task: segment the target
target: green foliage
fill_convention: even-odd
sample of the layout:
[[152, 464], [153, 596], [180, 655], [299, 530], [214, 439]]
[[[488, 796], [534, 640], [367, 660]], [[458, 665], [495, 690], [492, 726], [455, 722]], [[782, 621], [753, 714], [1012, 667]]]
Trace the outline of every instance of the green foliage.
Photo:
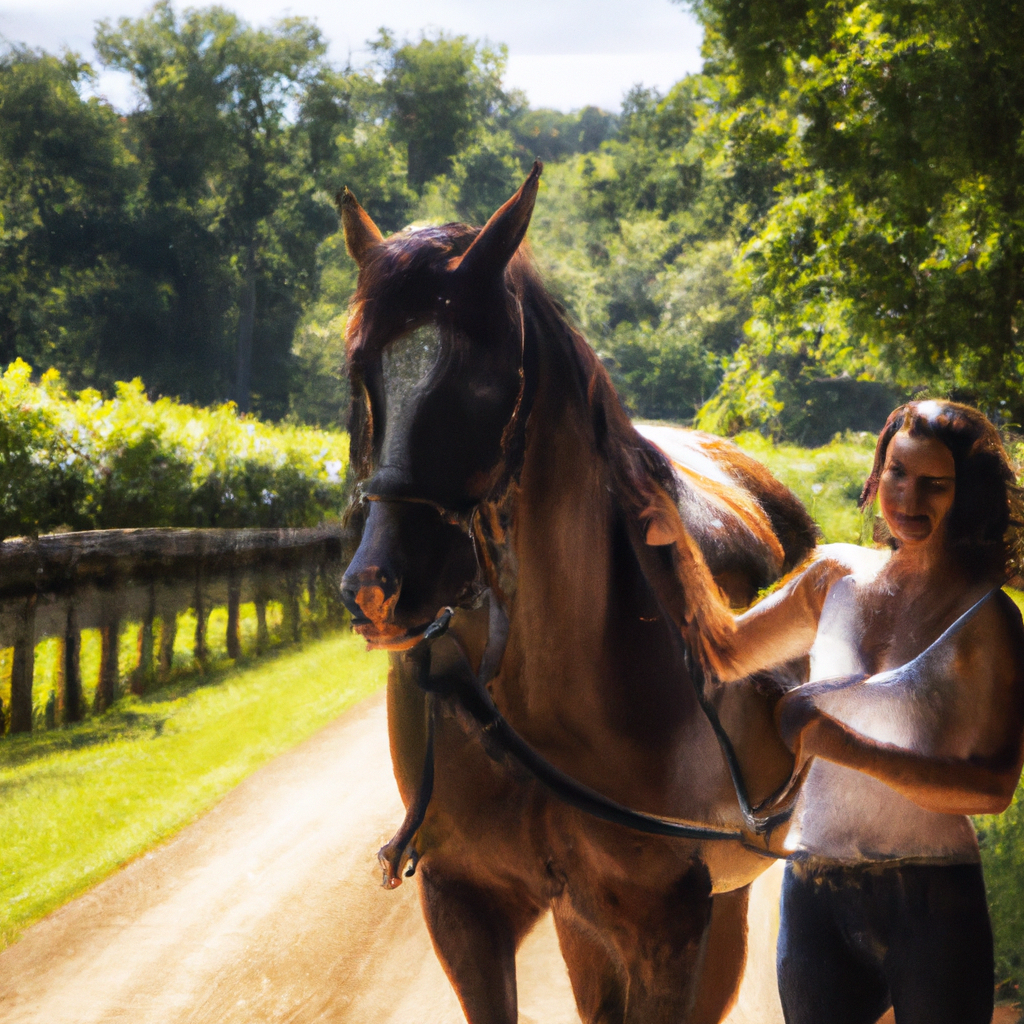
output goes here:
[[[187, 11], [179, 19], [167, 1], [161, 0], [144, 17], [99, 25], [95, 48], [106, 65], [130, 73], [143, 102], [129, 118], [145, 170], [146, 225], [167, 240], [152, 270], [169, 289], [169, 322], [164, 323], [164, 350], [147, 360], [147, 384], [166, 391], [172, 380], [186, 395], [208, 401], [231, 393], [246, 411], [253, 390], [263, 411], [278, 416], [286, 410], [289, 377], [287, 360], [294, 328], [315, 280], [314, 246], [337, 223], [329, 206], [315, 195], [315, 184], [301, 161], [301, 128], [289, 125], [288, 110], [302, 99], [305, 83], [320, 72], [326, 47], [312, 23], [286, 18], [271, 31], [253, 29], [222, 7]], [[117, 361], [125, 377], [144, 371], [126, 356]], [[122, 346], [132, 340], [121, 331], [116, 340]]]
[[530, 235], [544, 276], [603, 357], [628, 408], [640, 416], [689, 420], [714, 391], [722, 375], [722, 360], [734, 351], [750, 309], [734, 270], [736, 202], [729, 170], [714, 149], [713, 96], [702, 79], [690, 77], [663, 98], [651, 90], [635, 89], [626, 99], [616, 138], [603, 143], [598, 153], [579, 156], [546, 169]]
[[574, 154], [592, 152], [614, 135], [618, 120], [616, 116], [593, 106], [588, 106], [579, 111], [568, 114], [545, 108], [521, 110], [512, 121], [512, 131], [524, 165], [537, 158], [547, 162], [563, 159]]
[[1001, 815], [976, 818], [982, 853], [982, 858], [996, 950], [996, 981], [1005, 994], [1019, 1000], [1024, 981], [1024, 903], [1021, 899], [1022, 883], [1024, 879], [1024, 785], [1019, 785], [1011, 807]]
[[349, 397], [348, 379], [345, 373], [345, 332], [348, 316], [348, 302], [355, 288], [357, 274], [355, 266], [346, 253], [343, 234], [339, 231], [324, 241], [317, 252], [320, 266], [320, 285], [317, 301], [308, 308], [296, 332], [292, 347], [292, 356], [296, 366], [295, 381], [291, 395], [291, 413], [301, 422], [331, 429], [342, 420], [348, 405]]
[[285, 425], [273, 427], [237, 414], [230, 404], [203, 410], [165, 398], [150, 403], [139, 380], [117, 384], [116, 397], [106, 401], [93, 389], [70, 398], [57, 371], [50, 371], [35, 385], [28, 364], [17, 360], [0, 378], [0, 535], [38, 534], [59, 527], [82, 529], [171, 526], [222, 527], [276, 527], [313, 525], [340, 512], [347, 451], [344, 435]]
[[110, 107], [96, 100], [83, 101], [78, 91], [93, 71], [72, 54], [59, 58], [23, 48], [12, 48], [0, 54], [0, 357], [5, 363], [16, 356], [75, 368], [83, 376], [95, 373], [98, 349], [119, 318], [111, 308], [142, 317], [159, 298], [144, 285], [125, 251], [135, 237], [124, 198], [135, 194], [141, 173], [124, 126]]
[[518, 189], [522, 182], [522, 171], [516, 155], [514, 139], [507, 131], [483, 133], [456, 156], [452, 163], [451, 179], [456, 209], [460, 217], [469, 223], [483, 225], [495, 211]]
[[707, 66], [730, 85], [732, 98], [721, 122], [740, 161], [776, 167], [772, 202], [752, 227], [743, 255], [754, 307], [741, 358], [757, 374], [725, 381], [742, 406], [746, 378], [761, 392], [769, 380], [796, 371], [799, 380], [848, 375], [892, 382], [899, 388], [927, 387], [980, 404], [997, 419], [1022, 422], [1020, 326], [1024, 307], [1024, 194], [1019, 170], [1024, 144], [1024, 10], [1016, 0], [987, 0], [971, 5], [930, 0], [817, 0], [795, 3], [702, 0], [694, 5], [705, 21]]
[[421, 37], [418, 43], [400, 43], [384, 29], [373, 44], [394, 136], [406, 146], [409, 185], [418, 191], [430, 180], [451, 170], [454, 157], [469, 146], [479, 128], [511, 116], [522, 103], [521, 98], [504, 93], [501, 82], [507, 57], [507, 47], [492, 48], [462, 36], [452, 37], [440, 32], [435, 38]]
[[163, 1], [141, 17], [99, 26], [100, 59], [133, 75], [141, 103], [126, 119], [80, 91], [92, 71], [79, 60], [8, 48], [0, 62], [0, 356], [56, 366], [76, 388], [141, 377], [153, 391], [205, 402], [233, 397], [269, 416], [294, 415], [333, 425], [348, 398], [342, 375], [344, 312], [354, 280], [328, 199], [347, 184], [386, 233], [414, 220], [482, 222], [512, 193], [535, 155], [548, 161], [531, 236], [538, 262], [563, 302], [601, 352], [629, 408], [637, 414], [690, 420], [724, 433], [751, 429], [816, 445], [840, 429], [876, 429], [884, 406], [924, 390], [975, 401], [1003, 423], [1024, 423], [1019, 326], [1024, 316], [1024, 195], [1018, 169], [1024, 153], [1024, 24], [1018, 0], [947, 4], [932, 0], [693, 0], [706, 28], [704, 74], [688, 76], [664, 94], [637, 86], [615, 116], [590, 107], [571, 114], [527, 109], [522, 96], [503, 87], [505, 49], [441, 32], [409, 42], [381, 29], [366, 67], [331, 67], [316, 27], [298, 18], [255, 30], [220, 7], [175, 12]]
[[805, 448], [790, 444], [775, 444], [759, 433], [750, 432], [737, 435], [734, 440], [741, 448], [767, 466], [772, 473], [799, 497], [821, 529], [823, 543], [872, 543], [873, 515], [860, 513], [857, 506], [864, 483], [870, 472], [874, 456], [875, 434], [848, 432], [819, 447]]

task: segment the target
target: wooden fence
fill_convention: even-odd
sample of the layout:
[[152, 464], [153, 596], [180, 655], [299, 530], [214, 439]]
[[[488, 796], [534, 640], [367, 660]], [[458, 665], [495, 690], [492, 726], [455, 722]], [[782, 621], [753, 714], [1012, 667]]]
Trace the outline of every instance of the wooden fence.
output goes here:
[[[206, 663], [208, 614], [216, 606], [227, 607], [226, 647], [230, 658], [240, 657], [239, 606], [254, 601], [257, 619], [257, 652], [267, 646], [267, 601], [280, 600], [283, 607], [283, 630], [287, 639], [299, 640], [302, 589], [308, 590], [311, 609], [318, 594], [329, 618], [341, 621], [343, 614], [338, 588], [348, 536], [339, 524], [314, 528], [273, 530], [153, 529], [92, 531], [9, 539], [0, 544], [0, 648], [12, 648], [10, 732], [32, 730], [35, 643], [52, 636], [64, 641], [56, 702], [46, 715], [65, 722], [81, 721], [85, 712], [80, 663], [81, 630], [99, 629], [102, 655], [93, 707], [102, 712], [116, 699], [119, 676], [118, 643], [122, 623], [139, 622], [138, 660], [129, 677], [131, 689], [140, 693], [153, 681], [166, 681], [170, 672], [179, 611], [195, 611], [194, 656], [200, 668]], [[156, 640], [154, 621], [163, 623]]]

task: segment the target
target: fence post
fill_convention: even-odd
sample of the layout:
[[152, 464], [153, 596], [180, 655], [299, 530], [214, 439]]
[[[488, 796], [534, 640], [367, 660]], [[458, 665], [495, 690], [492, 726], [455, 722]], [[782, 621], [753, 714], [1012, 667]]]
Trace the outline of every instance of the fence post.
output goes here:
[[94, 702], [94, 711], [101, 712], [106, 710], [115, 702], [119, 675], [119, 650], [120, 616], [115, 612], [109, 612], [100, 628], [101, 642], [101, 657], [99, 675]]
[[11, 683], [10, 732], [15, 733], [32, 731], [32, 692], [34, 665], [36, 594], [30, 594], [26, 600], [16, 620], [16, 631], [12, 662]]
[[193, 602], [196, 620], [194, 639], [193, 657], [201, 673], [205, 672], [207, 659], [206, 630], [209, 611], [206, 604], [202, 586], [202, 572], [201, 568], [197, 570], [195, 593]]
[[308, 606], [309, 612], [307, 622], [309, 630], [314, 637], [321, 636], [320, 621], [318, 617], [319, 609], [317, 598], [317, 591], [319, 564], [314, 561], [307, 569], [307, 580]]
[[340, 585], [336, 575], [332, 570], [331, 563], [325, 556], [321, 564], [322, 583], [324, 591], [327, 618], [332, 625], [339, 626], [345, 624], [346, 610], [340, 596]]
[[149, 597], [144, 620], [140, 627], [138, 639], [138, 651], [137, 663], [131, 679], [131, 692], [138, 695], [142, 694], [148, 689], [153, 677], [154, 643], [153, 626], [156, 613], [155, 583], [149, 586]]
[[266, 616], [267, 596], [265, 577], [261, 574], [258, 582], [254, 599], [255, 610], [257, 619], [257, 626], [256, 649], [258, 655], [265, 652], [269, 645], [269, 635]]
[[80, 662], [81, 633], [78, 627], [77, 614], [73, 598], [68, 607], [62, 653], [63, 667], [59, 697], [62, 721], [66, 724], [83, 721], [84, 707]]
[[287, 641], [299, 643], [301, 639], [299, 584], [297, 571], [290, 566], [284, 573], [285, 596], [283, 611], [282, 630]]
[[169, 680], [173, 661], [173, 654], [177, 630], [177, 610], [172, 606], [165, 606], [161, 611], [161, 628], [159, 654], [158, 675], [159, 683], [164, 684]]
[[227, 653], [230, 659], [237, 661], [241, 656], [241, 650], [239, 632], [239, 614], [241, 583], [237, 573], [231, 572], [228, 583], [228, 594], [226, 640]]

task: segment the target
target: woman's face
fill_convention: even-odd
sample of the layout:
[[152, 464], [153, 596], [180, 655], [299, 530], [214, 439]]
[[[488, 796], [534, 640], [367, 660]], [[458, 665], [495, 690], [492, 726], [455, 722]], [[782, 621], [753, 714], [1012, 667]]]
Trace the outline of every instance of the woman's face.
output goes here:
[[945, 517], [952, 507], [955, 493], [955, 466], [952, 454], [946, 446], [934, 438], [914, 436], [902, 430], [893, 437], [888, 447], [879, 487], [881, 513], [891, 533], [901, 545], [911, 546], [937, 542], [943, 535]]

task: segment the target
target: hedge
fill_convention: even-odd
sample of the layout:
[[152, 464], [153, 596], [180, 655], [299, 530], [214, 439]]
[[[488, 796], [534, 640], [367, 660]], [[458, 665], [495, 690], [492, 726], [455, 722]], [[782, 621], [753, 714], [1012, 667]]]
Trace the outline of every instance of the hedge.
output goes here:
[[92, 388], [71, 395], [57, 370], [50, 369], [35, 383], [31, 366], [18, 359], [0, 376], [0, 537], [70, 530], [145, 527], [296, 527], [313, 525], [341, 514], [348, 444], [345, 434], [286, 424], [271, 425], [238, 413], [232, 403], [200, 409], [166, 397], [150, 402], [140, 380], [117, 384], [115, 397], [106, 400]]

